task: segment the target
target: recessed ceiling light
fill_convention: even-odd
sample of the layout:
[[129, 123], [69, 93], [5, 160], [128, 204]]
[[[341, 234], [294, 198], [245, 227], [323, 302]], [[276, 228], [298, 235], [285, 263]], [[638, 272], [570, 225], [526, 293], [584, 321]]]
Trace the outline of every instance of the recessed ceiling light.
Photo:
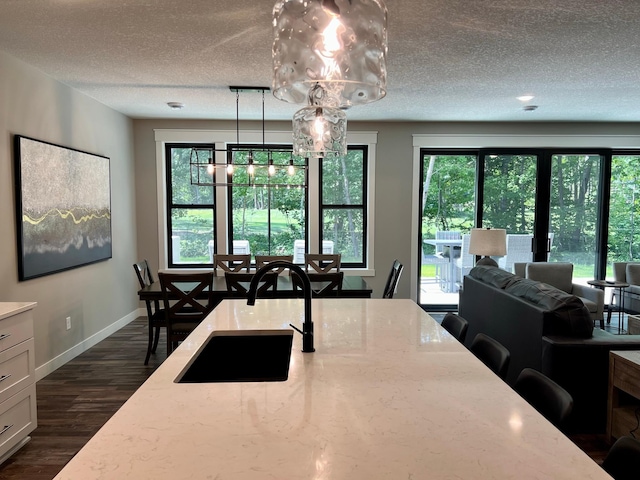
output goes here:
[[527, 102], [533, 99], [535, 97], [532, 95], [524, 95], [517, 97], [517, 99], [522, 102]]
[[179, 102], [168, 102], [167, 104], [171, 109], [178, 110], [184, 108], [185, 105], [183, 103]]

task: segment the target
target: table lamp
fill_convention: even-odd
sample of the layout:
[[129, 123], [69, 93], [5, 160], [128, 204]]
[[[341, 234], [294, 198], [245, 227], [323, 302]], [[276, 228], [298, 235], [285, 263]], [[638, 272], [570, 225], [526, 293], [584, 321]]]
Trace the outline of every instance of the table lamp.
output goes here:
[[475, 255], [484, 255], [484, 257], [477, 261], [475, 265], [498, 266], [497, 262], [489, 257], [494, 256], [502, 256], [506, 255], [506, 229], [477, 228], [471, 229], [469, 244], [469, 253]]

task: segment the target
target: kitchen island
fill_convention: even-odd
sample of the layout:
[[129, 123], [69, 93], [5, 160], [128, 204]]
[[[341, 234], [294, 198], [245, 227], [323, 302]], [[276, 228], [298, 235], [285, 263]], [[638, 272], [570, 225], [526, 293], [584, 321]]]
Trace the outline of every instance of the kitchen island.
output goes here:
[[172, 354], [55, 478], [60, 480], [119, 479], [290, 479], [541, 479], [605, 479], [611, 477], [497, 377], [411, 300], [314, 299], [315, 353], [301, 353], [301, 336], [295, 333], [288, 381], [280, 382], [186, 384], [173, 382], [213, 330], [289, 328], [288, 324], [302, 325], [303, 300], [258, 300], [253, 308], [241, 300], [224, 300]]

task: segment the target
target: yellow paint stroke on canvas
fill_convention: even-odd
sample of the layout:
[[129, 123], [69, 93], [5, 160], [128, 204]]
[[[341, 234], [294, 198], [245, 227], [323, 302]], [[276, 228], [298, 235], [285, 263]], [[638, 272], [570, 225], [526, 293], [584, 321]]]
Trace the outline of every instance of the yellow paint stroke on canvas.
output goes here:
[[37, 225], [43, 221], [49, 216], [53, 214], [57, 214], [64, 219], [67, 219], [70, 215], [76, 225], [93, 219], [102, 218], [110, 218], [110, 213], [99, 214], [92, 213], [88, 215], [83, 215], [77, 218], [72, 211], [62, 211], [56, 208], [57, 209], [52, 209], [40, 217], [38, 218], [32, 218], [26, 214], [23, 214], [23, 222], [29, 223], [33, 225]]

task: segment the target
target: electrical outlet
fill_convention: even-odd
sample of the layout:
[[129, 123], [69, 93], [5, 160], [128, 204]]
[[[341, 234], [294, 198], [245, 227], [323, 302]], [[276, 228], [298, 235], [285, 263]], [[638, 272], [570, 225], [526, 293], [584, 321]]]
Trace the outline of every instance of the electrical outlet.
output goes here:
[[71, 329], [71, 317], [66, 317], [66, 329], [69, 330]]

